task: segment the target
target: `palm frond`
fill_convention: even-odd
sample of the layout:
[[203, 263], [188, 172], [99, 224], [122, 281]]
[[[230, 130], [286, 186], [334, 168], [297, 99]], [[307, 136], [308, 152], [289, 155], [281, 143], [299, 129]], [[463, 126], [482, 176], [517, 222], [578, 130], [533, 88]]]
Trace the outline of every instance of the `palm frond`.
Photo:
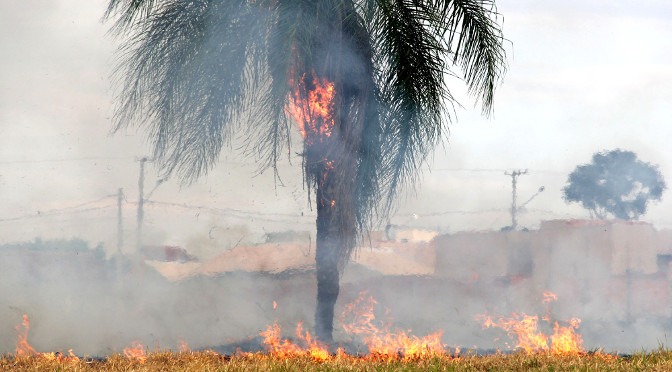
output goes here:
[[202, 175], [214, 165], [224, 144], [231, 139], [235, 119], [242, 115], [249, 100], [250, 85], [256, 76], [255, 67], [259, 65], [250, 63], [249, 56], [259, 56], [251, 52], [263, 39], [263, 19], [257, 9], [247, 6], [247, 1], [202, 0], [190, 2], [176, 0], [165, 2], [139, 27], [124, 51], [119, 70], [125, 73], [120, 103], [115, 119], [117, 129], [129, 125], [144, 125], [154, 144], [154, 157], [169, 172], [177, 172], [183, 180], [192, 180]]
[[135, 23], [142, 22], [153, 14], [154, 10], [159, 7], [159, 1], [155, 0], [110, 0], [108, 7], [103, 17], [104, 20], [108, 20], [117, 15], [117, 20], [112, 28], [112, 31], [120, 34], [129, 31]]
[[493, 107], [493, 99], [495, 90], [506, 70], [506, 54], [503, 48], [503, 37], [502, 32], [497, 22], [499, 16], [493, 0], [452, 0], [445, 2], [437, 2], [443, 4], [440, 9], [440, 18], [446, 20], [443, 29], [447, 34], [449, 48], [455, 48], [453, 54], [453, 62], [460, 65], [464, 73], [469, 92], [481, 100], [483, 113], [489, 116]]
[[379, 181], [380, 194], [385, 196], [386, 201], [381, 210], [383, 216], [390, 212], [394, 198], [403, 187], [414, 185], [420, 169], [430, 152], [441, 142], [448, 123], [452, 120], [448, 108], [457, 103], [446, 84], [445, 77], [452, 73], [449, 61], [461, 68], [470, 93], [476, 96], [481, 101], [484, 115], [491, 112], [495, 88], [505, 71], [505, 54], [502, 46], [503, 38], [497, 22], [498, 15], [491, 0], [461, 0], [439, 1], [405, 0], [365, 0], [360, 5], [360, 11], [367, 22], [366, 26], [371, 36], [375, 51], [376, 82], [380, 91], [379, 112], [383, 125], [381, 137], [382, 159]]
[[382, 167], [381, 188], [387, 199], [387, 205], [382, 211], [388, 210], [401, 185], [413, 183], [417, 174], [417, 170], [438, 141], [446, 127], [445, 118], [449, 118], [445, 103], [452, 98], [445, 84], [444, 77], [447, 69], [444, 59], [445, 51], [439, 37], [425, 20], [432, 17], [427, 8], [415, 6], [412, 2], [398, 1], [378, 1], [378, 13], [372, 28], [376, 44], [377, 66], [378, 70], [377, 83], [381, 93], [383, 131], [382, 136], [382, 154], [384, 161]]
[[253, 112], [248, 123], [248, 135], [244, 152], [258, 159], [260, 163], [259, 170], [262, 171], [269, 167], [273, 168], [277, 179], [278, 176], [276, 165], [278, 160], [284, 154], [291, 157], [291, 134], [292, 128], [285, 112], [288, 102], [288, 96], [291, 89], [291, 80], [297, 80], [301, 72], [296, 64], [297, 54], [296, 46], [302, 46], [305, 41], [301, 39], [313, 22], [302, 2], [281, 0], [270, 2], [264, 5], [269, 11], [265, 41], [258, 52], [262, 55], [263, 67], [267, 70], [257, 93], [258, 99], [251, 107]]

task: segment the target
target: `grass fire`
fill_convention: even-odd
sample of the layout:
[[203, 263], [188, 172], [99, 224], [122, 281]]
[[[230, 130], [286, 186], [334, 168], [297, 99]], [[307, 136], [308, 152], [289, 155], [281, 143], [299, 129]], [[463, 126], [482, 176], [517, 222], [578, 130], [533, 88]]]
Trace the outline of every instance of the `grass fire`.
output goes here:
[[516, 351], [501, 351], [480, 354], [475, 350], [451, 349], [442, 344], [440, 332], [420, 338], [403, 331], [397, 332], [379, 328], [374, 315], [375, 299], [362, 292], [354, 302], [346, 306], [340, 318], [351, 321], [341, 326], [347, 333], [364, 341], [362, 350], [355, 349], [354, 343], [332, 350], [315, 339], [298, 323], [293, 339], [283, 338], [280, 326], [276, 322], [260, 333], [265, 352], [248, 352], [240, 350], [230, 354], [224, 354], [209, 350], [192, 350], [182, 341], [179, 351], [161, 350], [158, 346], [151, 352], [137, 340], [120, 353], [103, 357], [77, 356], [69, 349], [67, 355], [60, 352], [38, 352], [28, 343], [29, 319], [25, 314], [21, 325], [17, 325], [18, 335], [15, 354], [0, 357], [0, 370], [124, 371], [176, 370], [183, 371], [222, 370], [342, 370], [447, 370], [459, 371], [482, 370], [606, 370], [612, 371], [645, 370], [667, 370], [672, 368], [672, 352], [664, 349], [648, 353], [642, 352], [630, 355], [619, 355], [581, 349], [577, 326], [573, 321], [570, 327], [560, 330], [556, 321], [553, 335], [545, 336], [537, 332], [537, 318], [523, 315], [495, 321], [484, 315], [484, 327], [501, 327], [517, 340]]

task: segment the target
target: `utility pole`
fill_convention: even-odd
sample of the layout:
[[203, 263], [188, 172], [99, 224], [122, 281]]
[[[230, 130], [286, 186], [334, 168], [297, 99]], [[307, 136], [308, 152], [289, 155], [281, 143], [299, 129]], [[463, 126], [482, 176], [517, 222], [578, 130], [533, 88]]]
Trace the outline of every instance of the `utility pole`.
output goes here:
[[138, 186], [139, 192], [138, 204], [137, 213], [137, 220], [136, 253], [140, 253], [142, 249], [142, 245], [143, 241], [142, 236], [142, 231], [144, 215], [144, 179], [145, 163], [151, 160], [146, 156], [135, 160], [140, 162], [140, 166]]
[[119, 188], [117, 196], [117, 205], [118, 211], [117, 216], [118, 220], [117, 231], [117, 254], [120, 259], [122, 253], [123, 241], [123, 223], [122, 206], [124, 196], [123, 193], [123, 188]]
[[523, 171], [519, 170], [512, 171], [511, 173], [505, 171], [505, 175], [512, 177], [512, 201], [510, 213], [511, 213], [511, 230], [515, 230], [517, 227], [517, 220], [516, 216], [518, 208], [517, 207], [517, 189], [516, 191], [517, 183], [517, 178], [522, 175], [528, 174], [527, 168]]

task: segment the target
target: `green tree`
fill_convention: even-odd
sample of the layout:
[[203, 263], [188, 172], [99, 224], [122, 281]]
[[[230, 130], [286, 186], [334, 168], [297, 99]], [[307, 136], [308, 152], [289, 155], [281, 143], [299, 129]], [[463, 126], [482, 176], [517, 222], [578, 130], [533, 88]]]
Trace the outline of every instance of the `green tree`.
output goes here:
[[612, 151], [595, 153], [590, 164], [579, 165], [568, 177], [567, 184], [563, 189], [563, 198], [567, 203], [574, 202], [579, 203], [588, 210], [593, 218], [606, 219], [609, 215], [624, 220], [637, 220], [640, 216], [645, 214], [650, 201], [660, 201], [666, 186], [664, 179], [657, 166], [638, 160], [634, 152], [617, 149]]
[[315, 319], [315, 335], [324, 342], [332, 342], [334, 306], [339, 292], [339, 275], [365, 230], [389, 213], [395, 196], [403, 186], [414, 183], [417, 170], [442, 138], [455, 102], [445, 81], [448, 76], [460, 74], [487, 116], [492, 107], [494, 91], [505, 70], [505, 53], [494, 0], [423, 1], [419, 0], [110, 0], [105, 19], [116, 19], [112, 29], [124, 38], [120, 59], [119, 75], [122, 88], [116, 112], [116, 128], [132, 125], [144, 126], [153, 142], [154, 158], [169, 172], [174, 172], [187, 182], [204, 174], [215, 164], [221, 149], [240, 131], [249, 135], [245, 152], [261, 160], [261, 166], [275, 169], [276, 162], [291, 146], [292, 122], [297, 122], [303, 135], [302, 155], [305, 179], [310, 194], [314, 191], [317, 214], [316, 256], [317, 304]]

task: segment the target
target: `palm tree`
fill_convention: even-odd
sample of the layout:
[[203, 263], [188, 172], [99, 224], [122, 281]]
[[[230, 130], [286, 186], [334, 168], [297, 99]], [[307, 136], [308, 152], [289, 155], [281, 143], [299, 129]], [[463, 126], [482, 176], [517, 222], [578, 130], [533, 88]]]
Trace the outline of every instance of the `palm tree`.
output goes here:
[[494, 0], [160, 0], [110, 0], [104, 19], [116, 18], [112, 31], [123, 37], [118, 73], [122, 87], [115, 116], [115, 127], [144, 126], [153, 142], [154, 157], [166, 172], [178, 174], [185, 181], [195, 180], [214, 166], [221, 150], [238, 132], [248, 133], [246, 152], [262, 160], [261, 166], [273, 168], [277, 177], [276, 161], [290, 149], [293, 126], [297, 124], [303, 136], [302, 152], [304, 179], [311, 196], [314, 191], [317, 214], [316, 270], [318, 283], [315, 334], [323, 342], [332, 342], [334, 306], [339, 292], [339, 276], [364, 232], [391, 212], [395, 195], [416, 180], [416, 171], [439, 142], [451, 119], [451, 109], [456, 103], [445, 81], [455, 67], [487, 115], [491, 112], [494, 91], [505, 70], [505, 53]]

